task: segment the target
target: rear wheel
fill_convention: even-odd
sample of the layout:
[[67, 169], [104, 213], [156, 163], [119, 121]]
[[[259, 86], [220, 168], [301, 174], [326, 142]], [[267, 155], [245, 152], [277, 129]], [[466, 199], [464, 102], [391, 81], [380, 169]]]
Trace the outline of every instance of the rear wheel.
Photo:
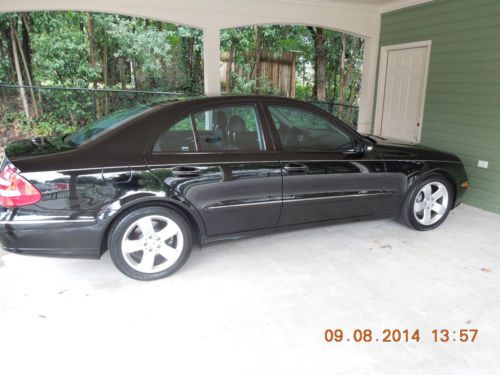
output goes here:
[[408, 193], [404, 202], [401, 214], [401, 218], [404, 223], [412, 228], [423, 231], [433, 229], [442, 224], [448, 215], [453, 203], [453, 191], [450, 184], [447, 179], [440, 175], [433, 175], [414, 185]]
[[109, 242], [110, 253], [114, 264], [121, 272], [130, 277], [139, 280], [153, 280], [162, 278], [170, 275], [177, 271], [186, 261], [190, 254], [192, 246], [192, 233], [184, 217], [172, 209], [161, 207], [145, 207], [131, 212], [120, 218], [110, 231]]

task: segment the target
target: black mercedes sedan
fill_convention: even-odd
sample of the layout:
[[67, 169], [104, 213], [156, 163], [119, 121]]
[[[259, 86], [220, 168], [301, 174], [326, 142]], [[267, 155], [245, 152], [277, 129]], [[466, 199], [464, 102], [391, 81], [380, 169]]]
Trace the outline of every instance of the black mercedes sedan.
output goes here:
[[116, 267], [127, 276], [140, 280], [153, 280], [172, 274], [187, 261], [192, 245], [311, 224], [398, 216], [403, 223], [417, 230], [432, 230], [444, 221], [451, 209], [459, 204], [468, 184], [463, 164], [457, 156], [424, 147], [389, 143], [379, 138], [361, 135], [336, 118], [313, 105], [290, 99], [261, 96], [204, 98], [151, 105], [140, 105], [113, 114], [68, 135], [29, 139], [9, 144], [0, 167], [0, 242], [4, 249], [16, 253], [75, 257], [98, 258], [108, 249]]

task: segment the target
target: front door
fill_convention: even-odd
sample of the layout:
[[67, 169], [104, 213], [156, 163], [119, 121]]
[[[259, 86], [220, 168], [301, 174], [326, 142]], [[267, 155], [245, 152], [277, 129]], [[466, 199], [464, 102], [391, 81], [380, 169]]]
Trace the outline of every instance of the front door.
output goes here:
[[385, 173], [384, 164], [374, 152], [353, 152], [357, 136], [344, 126], [323, 115], [319, 110], [297, 106], [286, 106], [269, 102], [267, 106], [269, 115], [274, 123], [273, 134], [279, 149], [278, 153], [283, 171], [283, 204], [280, 225], [290, 225], [327, 220], [366, 216], [392, 214], [398, 210], [404, 188], [404, 182], [401, 178]]
[[282, 184], [281, 167], [275, 151], [270, 151], [269, 135], [259, 121], [260, 108], [256, 102], [246, 103], [222, 106], [220, 105], [194, 111], [170, 126], [166, 126], [166, 131], [159, 138], [150, 155], [146, 156], [148, 166], [169, 188], [175, 190], [197, 209], [204, 222], [207, 235], [212, 236], [273, 227], [277, 225], [282, 203]]
[[422, 115], [424, 102], [423, 101], [427, 70], [429, 47], [426, 46], [422, 47], [388, 50], [385, 82], [385, 88], [383, 96], [383, 104], [381, 131], [382, 137], [413, 141], [420, 141]]

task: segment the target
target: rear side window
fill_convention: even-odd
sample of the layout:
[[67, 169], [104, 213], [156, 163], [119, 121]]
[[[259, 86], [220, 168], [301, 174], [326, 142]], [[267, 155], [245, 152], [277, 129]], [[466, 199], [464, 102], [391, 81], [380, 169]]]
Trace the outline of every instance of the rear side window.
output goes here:
[[204, 152], [209, 151], [257, 151], [264, 150], [264, 143], [261, 129], [255, 107], [247, 105], [248, 106], [224, 106], [197, 113], [194, 117], [199, 141], [200, 151]]
[[153, 149], [153, 152], [172, 152], [176, 153], [189, 152], [195, 152], [196, 148], [195, 139], [190, 116], [187, 116], [176, 123], [160, 136]]
[[135, 117], [150, 109], [150, 107], [146, 105], [137, 105], [137, 106], [124, 110], [116, 111], [105, 117], [78, 130], [64, 138], [64, 142], [68, 144], [81, 145], [94, 139], [100, 135], [110, 130], [120, 126]]
[[153, 149], [155, 153], [211, 152], [230, 151], [260, 151], [265, 150], [264, 140], [256, 109], [254, 105], [233, 105], [229, 106], [221, 106], [187, 116], [168, 128], [158, 139]]

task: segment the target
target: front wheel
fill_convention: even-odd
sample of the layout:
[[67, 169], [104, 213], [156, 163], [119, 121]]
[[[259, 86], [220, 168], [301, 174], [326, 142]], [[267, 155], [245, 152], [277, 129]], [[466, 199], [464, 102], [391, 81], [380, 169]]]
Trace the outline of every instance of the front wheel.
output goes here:
[[192, 235], [191, 230], [183, 216], [171, 209], [163, 207], [143, 207], [127, 214], [120, 218], [110, 231], [109, 242], [110, 255], [116, 267], [127, 276], [139, 280], [156, 280], [170, 275], [177, 271], [186, 261], [190, 254], [192, 246]]
[[422, 231], [434, 229], [443, 223], [450, 211], [453, 203], [453, 191], [450, 184], [447, 179], [439, 175], [433, 175], [414, 185], [408, 193], [405, 198], [401, 214], [402, 222], [412, 228]]

